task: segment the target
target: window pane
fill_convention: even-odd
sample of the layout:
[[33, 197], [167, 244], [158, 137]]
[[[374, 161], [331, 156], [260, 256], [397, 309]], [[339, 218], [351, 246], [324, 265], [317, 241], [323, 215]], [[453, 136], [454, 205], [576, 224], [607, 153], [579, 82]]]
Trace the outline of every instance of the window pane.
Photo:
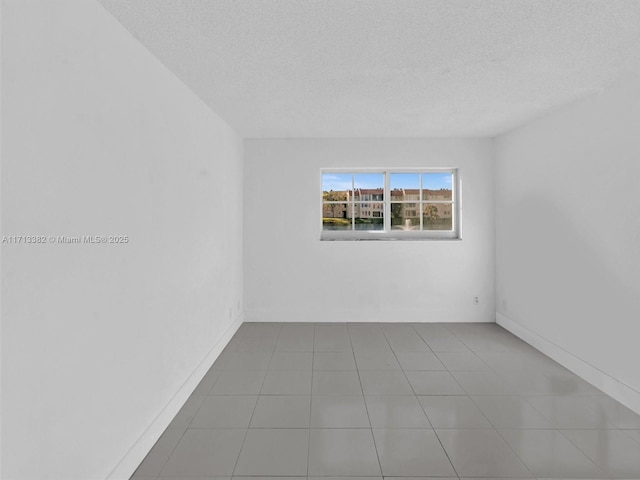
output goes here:
[[420, 211], [417, 204], [401, 203], [395, 203], [391, 202], [391, 225], [393, 230], [403, 230], [407, 231], [420, 229], [420, 221], [419, 214]]
[[453, 204], [449, 203], [439, 203], [435, 204], [431, 203], [427, 203], [422, 206], [423, 222], [423, 230], [452, 230], [453, 226], [453, 217], [452, 213], [453, 209]]
[[362, 202], [369, 201], [384, 201], [384, 174], [354, 174], [355, 196], [354, 200]]
[[354, 205], [355, 227], [356, 230], [384, 230], [384, 203], [380, 202], [367, 202], [365, 203], [357, 203]]
[[413, 189], [418, 190], [420, 186], [420, 174], [416, 173], [392, 173], [390, 176], [390, 186], [391, 190]]
[[322, 193], [324, 201], [347, 201], [347, 196], [352, 189], [352, 174], [336, 173], [324, 173], [322, 176]]
[[422, 175], [423, 200], [452, 200], [452, 173], [431, 173]]
[[323, 218], [341, 218], [345, 219], [350, 217], [348, 214], [348, 208], [349, 208], [347, 203], [323, 203]]
[[351, 216], [349, 213], [350, 205], [346, 203], [339, 203], [331, 204], [323, 203], [323, 230], [352, 230], [352, 223]]
[[349, 191], [337, 191], [332, 190], [328, 191], [323, 191], [322, 198], [323, 196], [323, 202], [344, 201], [346, 202], [349, 201]]
[[391, 201], [419, 201], [420, 174], [400, 173], [398, 174], [391, 174], [390, 181], [390, 189]]

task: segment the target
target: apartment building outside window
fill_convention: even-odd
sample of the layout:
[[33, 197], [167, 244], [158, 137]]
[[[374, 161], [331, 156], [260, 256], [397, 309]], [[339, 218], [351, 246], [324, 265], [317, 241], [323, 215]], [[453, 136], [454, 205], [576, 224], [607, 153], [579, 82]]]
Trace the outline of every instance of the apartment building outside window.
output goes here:
[[321, 240], [361, 240], [460, 239], [460, 190], [458, 169], [449, 168], [445, 169], [389, 169], [375, 170], [345, 169], [321, 170], [322, 186], [322, 213]]

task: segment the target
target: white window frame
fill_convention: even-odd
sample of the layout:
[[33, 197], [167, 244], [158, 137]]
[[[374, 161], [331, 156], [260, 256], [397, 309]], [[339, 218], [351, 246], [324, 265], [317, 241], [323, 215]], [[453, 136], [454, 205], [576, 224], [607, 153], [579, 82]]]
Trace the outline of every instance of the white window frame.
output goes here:
[[[320, 191], [322, 195], [322, 179], [324, 174], [384, 174], [384, 199], [374, 203], [384, 203], [384, 228], [380, 230], [324, 230], [322, 222], [324, 203], [320, 194], [320, 239], [324, 241], [347, 240], [461, 240], [461, 214], [462, 210], [461, 197], [461, 181], [459, 168], [430, 168], [324, 168], [320, 170]], [[391, 228], [391, 208], [390, 181], [391, 175], [397, 173], [427, 174], [432, 173], [452, 173], [452, 201], [434, 200], [422, 200], [422, 185], [420, 185], [420, 199], [394, 203], [416, 203], [421, 212], [422, 203], [441, 203], [452, 204], [452, 230], [395, 230]], [[422, 228], [423, 216], [420, 212], [420, 228]], [[353, 200], [348, 204], [360, 203]]]

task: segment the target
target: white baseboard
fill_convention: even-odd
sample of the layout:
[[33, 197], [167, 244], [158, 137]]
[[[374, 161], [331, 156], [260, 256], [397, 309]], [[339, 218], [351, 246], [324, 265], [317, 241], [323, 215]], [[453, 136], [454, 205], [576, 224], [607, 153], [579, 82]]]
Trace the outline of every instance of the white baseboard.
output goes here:
[[566, 350], [500, 313], [496, 312], [496, 323], [582, 378], [635, 412], [640, 414], [640, 392], [639, 392]]
[[373, 312], [358, 310], [317, 310], [309, 309], [304, 311], [245, 310], [244, 321], [260, 323], [267, 322], [302, 323], [343, 323], [347, 322], [352, 323], [495, 323], [494, 310], [471, 309], [467, 311], [426, 312], [422, 310], [405, 309], [401, 310], [377, 310]]
[[243, 322], [242, 315], [239, 315], [185, 381], [178, 391], [156, 417], [108, 476], [106, 480], [128, 480], [133, 474], [139, 465], [160, 437], [164, 431], [213, 364]]

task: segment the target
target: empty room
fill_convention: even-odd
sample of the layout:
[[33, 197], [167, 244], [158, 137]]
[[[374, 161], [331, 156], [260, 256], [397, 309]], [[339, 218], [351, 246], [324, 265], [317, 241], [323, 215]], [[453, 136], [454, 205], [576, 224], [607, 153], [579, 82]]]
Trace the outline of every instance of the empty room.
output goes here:
[[4, 480], [245, 480], [640, 479], [640, 0], [1, 0], [1, 305], [0, 478]]

